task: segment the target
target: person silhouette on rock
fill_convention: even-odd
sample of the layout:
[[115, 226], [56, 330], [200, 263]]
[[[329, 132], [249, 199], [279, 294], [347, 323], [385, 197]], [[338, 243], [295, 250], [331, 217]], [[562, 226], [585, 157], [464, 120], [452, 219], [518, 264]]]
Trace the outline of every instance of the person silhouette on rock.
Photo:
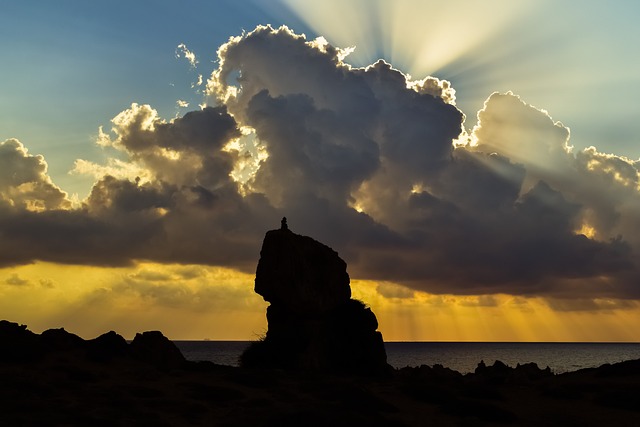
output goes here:
[[281, 230], [288, 230], [287, 220], [286, 217], [283, 217], [281, 221]]

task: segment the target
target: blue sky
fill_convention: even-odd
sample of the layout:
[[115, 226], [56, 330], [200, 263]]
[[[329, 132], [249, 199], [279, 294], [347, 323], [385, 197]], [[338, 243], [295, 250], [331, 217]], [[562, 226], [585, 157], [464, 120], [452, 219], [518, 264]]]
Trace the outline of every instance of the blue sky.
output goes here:
[[27, 146], [32, 154], [44, 154], [55, 182], [69, 192], [79, 192], [81, 197], [90, 189], [91, 182], [82, 177], [67, 175], [76, 158], [101, 159], [105, 155], [93, 142], [101, 125], [108, 130], [110, 119], [134, 102], [153, 105], [167, 120], [177, 114], [176, 100], [181, 99], [195, 102], [194, 108], [203, 100], [190, 88], [197, 75], [185, 59], [176, 59], [175, 48], [182, 43], [200, 55], [200, 72], [206, 75], [215, 69], [216, 49], [229, 38], [262, 23], [283, 24], [253, 2], [217, 1], [135, 1], [84, 2], [63, 0], [59, 1], [19, 1], [3, 2], [3, 12], [0, 18], [0, 50], [3, 54], [0, 85], [0, 139], [17, 138]]
[[[91, 184], [87, 178], [67, 175], [76, 158], [99, 160], [106, 154], [93, 144], [99, 125], [109, 128], [109, 120], [133, 102], [151, 104], [166, 119], [185, 112], [177, 109], [175, 100], [184, 99], [194, 107], [203, 100], [191, 87], [198, 74], [208, 75], [215, 67], [215, 50], [230, 37], [261, 24], [286, 25], [310, 38], [320, 34], [339, 46], [357, 45], [349, 61], [363, 66], [381, 56], [418, 79], [430, 72], [451, 82], [457, 91], [458, 103], [472, 125], [476, 112], [491, 92], [512, 90], [527, 102], [549, 111], [552, 116], [572, 129], [572, 143], [580, 148], [595, 144], [600, 150], [639, 159], [635, 124], [640, 117], [640, 54], [636, 48], [640, 35], [636, 22], [639, 7], [632, 1], [617, 1], [557, 2], [485, 2], [481, 10], [471, 2], [367, 1], [338, 2], [272, 1], [91, 1], [58, 1], [5, 1], [0, 19], [0, 47], [3, 56], [0, 85], [0, 140], [15, 136], [35, 154], [43, 154], [48, 161], [50, 174], [63, 189], [85, 195]], [[469, 42], [468, 50], [435, 68], [413, 63], [419, 45], [448, 47], [454, 33]], [[186, 60], [174, 57], [176, 46], [182, 42], [199, 57], [198, 70], [192, 70]], [[389, 24], [389, 16], [404, 8], [410, 18], [400, 31]], [[445, 29], [434, 30], [436, 22], [445, 23]]]

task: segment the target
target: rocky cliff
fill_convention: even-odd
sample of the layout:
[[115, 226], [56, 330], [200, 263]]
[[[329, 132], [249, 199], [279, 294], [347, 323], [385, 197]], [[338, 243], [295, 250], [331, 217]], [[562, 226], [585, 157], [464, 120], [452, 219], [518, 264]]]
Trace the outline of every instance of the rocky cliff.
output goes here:
[[377, 330], [378, 324], [374, 313], [361, 302], [351, 298], [350, 281], [346, 264], [333, 249], [309, 237], [292, 233], [283, 218], [281, 229], [267, 231], [262, 247], [255, 277], [255, 291], [271, 304], [267, 309], [268, 330], [264, 340], [253, 344], [241, 357], [242, 366], [253, 366], [363, 373], [380, 373], [388, 369], [382, 335]]

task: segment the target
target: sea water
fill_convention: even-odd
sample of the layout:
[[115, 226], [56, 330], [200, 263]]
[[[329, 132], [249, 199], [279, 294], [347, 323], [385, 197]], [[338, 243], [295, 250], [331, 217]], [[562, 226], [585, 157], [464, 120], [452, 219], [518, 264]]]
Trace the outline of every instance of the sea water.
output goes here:
[[[485, 342], [386, 342], [385, 345], [389, 364], [397, 368], [439, 364], [462, 373], [472, 372], [482, 359], [488, 366], [499, 360], [514, 368], [517, 364], [533, 362], [542, 368], [549, 366], [554, 373], [562, 373], [585, 368], [596, 367], [606, 363], [615, 363], [627, 360], [640, 359], [640, 343], [507, 343]], [[251, 342], [245, 341], [174, 341], [187, 360], [196, 361], [210, 361], [222, 365], [238, 366], [238, 358]]]

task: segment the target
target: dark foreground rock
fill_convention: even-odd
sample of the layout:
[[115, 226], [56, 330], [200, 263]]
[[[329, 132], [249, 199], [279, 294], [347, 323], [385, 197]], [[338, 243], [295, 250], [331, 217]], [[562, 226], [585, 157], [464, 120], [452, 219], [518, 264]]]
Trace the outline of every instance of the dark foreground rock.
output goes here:
[[[63, 330], [39, 335], [18, 324], [0, 321], [0, 424], [10, 426], [384, 426], [640, 426], [640, 407], [637, 403], [640, 387], [640, 359], [558, 375], [532, 364], [509, 367], [498, 361], [490, 365], [480, 364], [477, 372], [464, 375], [439, 365], [392, 370], [389, 376], [376, 377], [321, 372], [239, 368], [184, 361], [168, 367], [154, 359], [131, 355], [131, 346], [113, 331], [93, 340], [83, 340]], [[137, 341], [147, 349], [162, 352], [168, 341], [157, 332]], [[48, 348], [43, 345], [42, 335], [51, 344]], [[15, 350], [7, 357], [6, 349]], [[18, 353], [26, 359], [15, 358]]]
[[106, 362], [113, 359], [134, 360], [145, 364], [163, 368], [173, 368], [178, 367], [185, 362], [184, 357], [174, 343], [167, 338], [159, 331], [151, 331], [136, 335], [130, 345], [124, 338], [113, 331], [108, 332], [94, 339], [86, 341], [78, 336], [67, 331], [63, 328], [46, 330], [40, 336], [28, 330], [26, 326], [0, 319], [0, 362], [24, 364], [48, 359], [52, 357], [64, 357], [68, 360]]
[[160, 367], [170, 368], [179, 366], [185, 362], [185, 358], [176, 346], [159, 331], [150, 331], [142, 333], [137, 333], [130, 345], [132, 356], [141, 361], [153, 364]]
[[301, 370], [313, 370], [367, 374], [381, 374], [389, 371], [382, 336], [377, 330], [378, 322], [373, 312], [360, 301], [351, 299], [350, 281], [346, 264], [333, 249], [309, 237], [296, 234], [289, 230], [284, 219], [281, 229], [267, 232], [262, 247], [255, 277], [255, 291], [271, 304], [267, 309], [268, 330], [263, 340], [255, 343], [241, 357], [241, 366]]

